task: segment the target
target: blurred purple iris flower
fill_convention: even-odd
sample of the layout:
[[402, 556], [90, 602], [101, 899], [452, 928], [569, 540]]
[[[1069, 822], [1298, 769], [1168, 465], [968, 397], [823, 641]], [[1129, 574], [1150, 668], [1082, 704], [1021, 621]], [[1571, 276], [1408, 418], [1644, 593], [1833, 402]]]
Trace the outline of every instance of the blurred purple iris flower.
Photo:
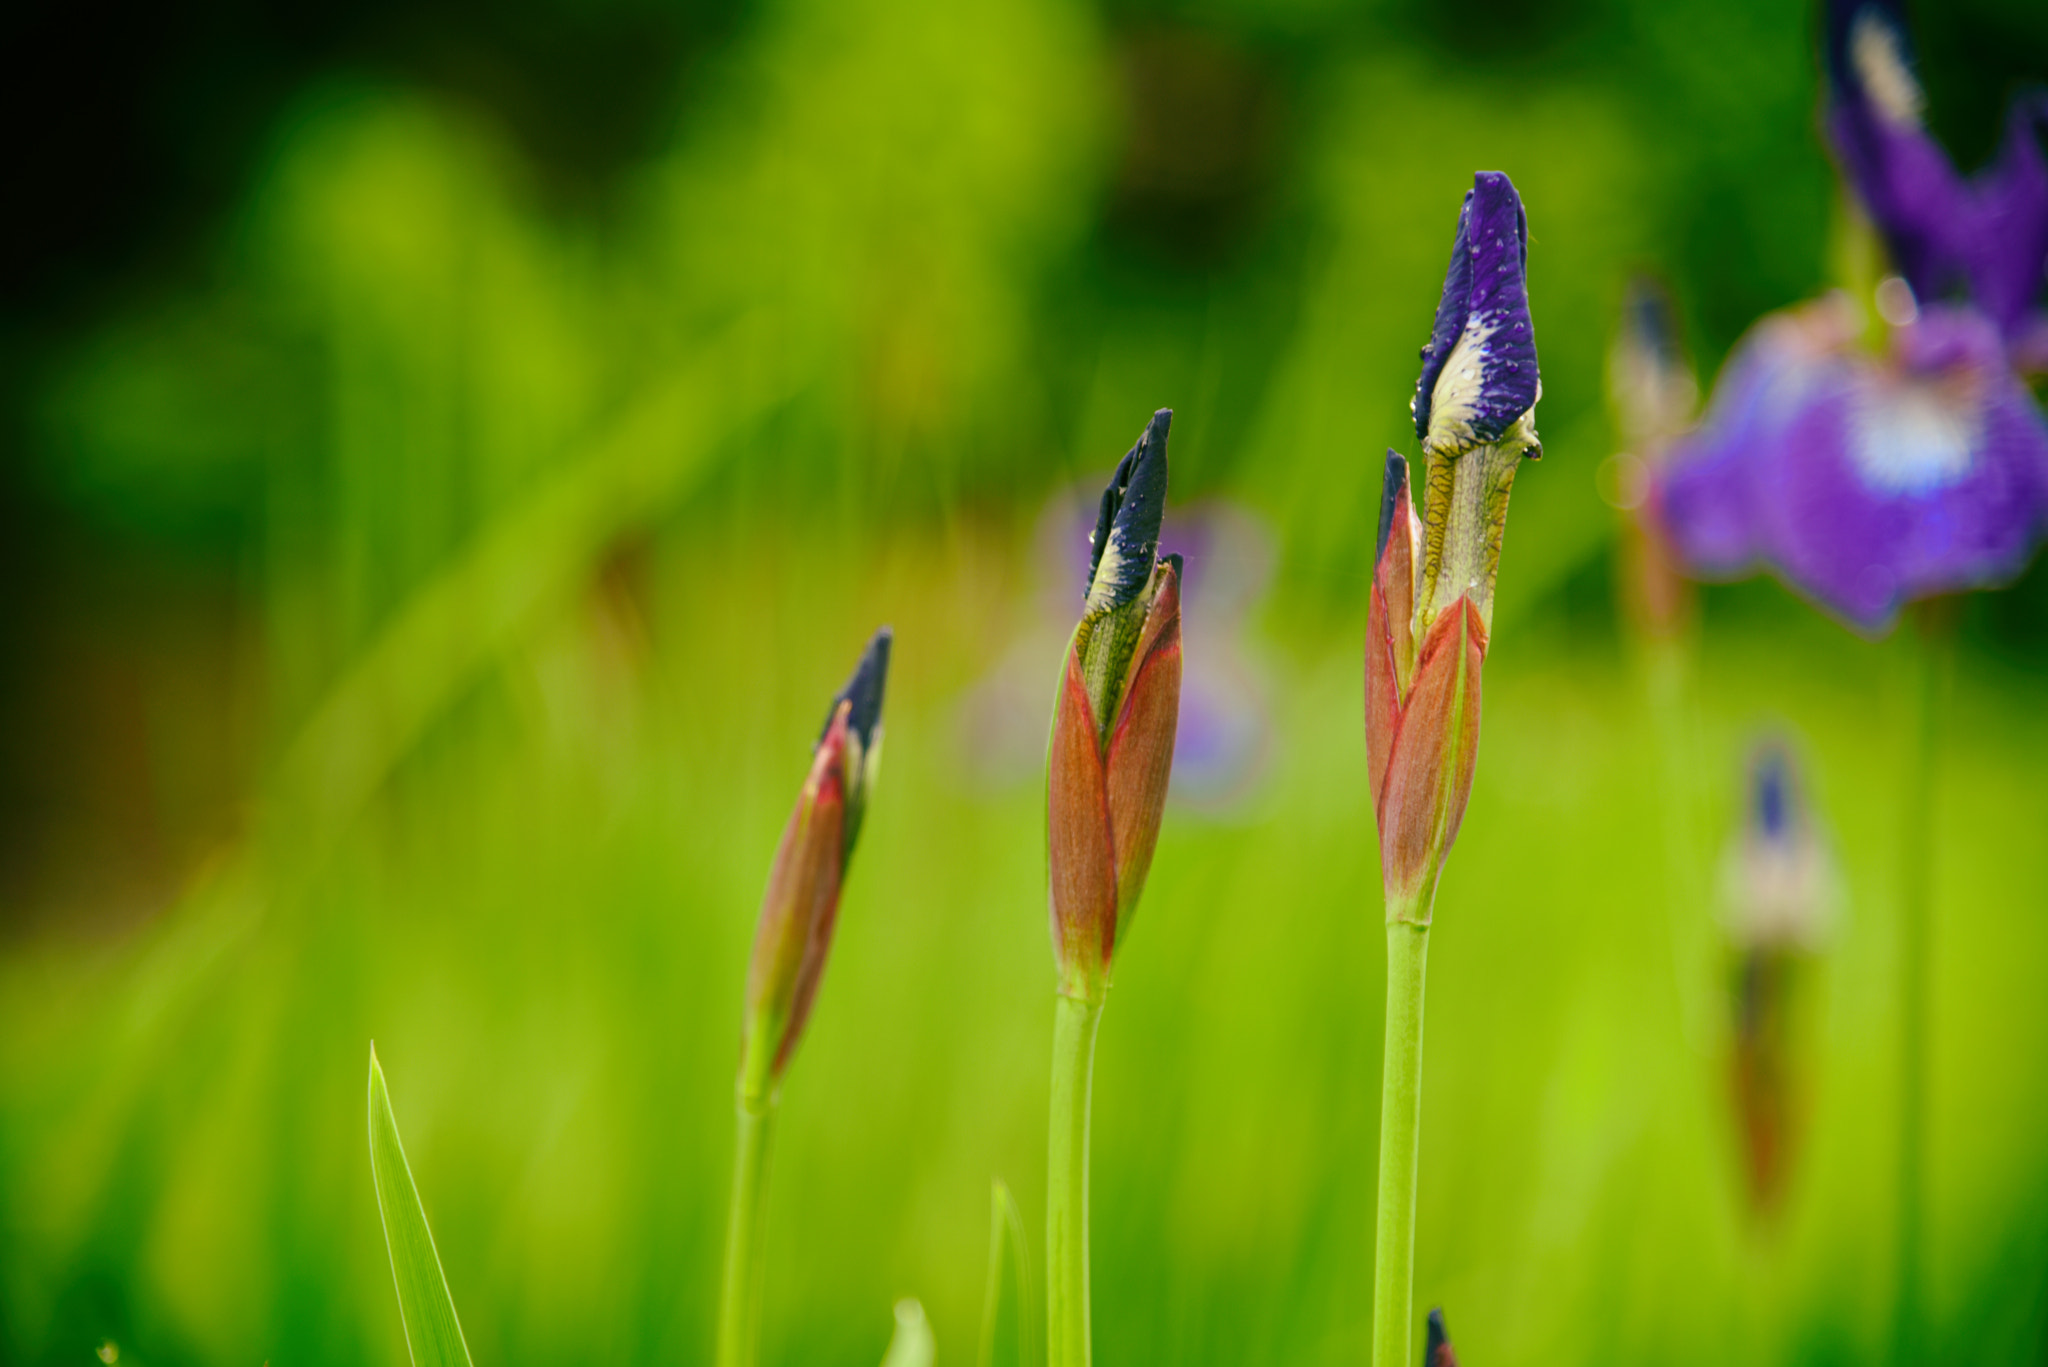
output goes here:
[[1829, 17], [1827, 130], [1842, 171], [1872, 220], [1898, 273], [1878, 286], [1875, 303], [1886, 326], [1882, 352], [1866, 350], [1861, 308], [1841, 295], [1765, 317], [1730, 356], [1701, 428], [1678, 444], [1657, 491], [1661, 516], [1682, 559], [1702, 578], [1737, 577], [1762, 564], [1866, 632], [1880, 631], [1911, 599], [2007, 582], [2024, 568], [2048, 524], [2048, 428], [2022, 376], [2048, 367], [2048, 317], [2041, 300], [2048, 269], [2048, 92], [2025, 95], [2013, 104], [2003, 148], [1989, 169], [1966, 181], [1922, 127], [1905, 26], [1894, 0], [1832, 0]]

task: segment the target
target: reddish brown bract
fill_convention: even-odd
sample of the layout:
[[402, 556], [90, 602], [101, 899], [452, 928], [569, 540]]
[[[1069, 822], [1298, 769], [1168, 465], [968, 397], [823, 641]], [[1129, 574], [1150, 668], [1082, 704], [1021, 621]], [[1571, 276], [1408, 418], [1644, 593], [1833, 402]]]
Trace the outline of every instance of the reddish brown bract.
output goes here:
[[1153, 855], [1169, 781], [1181, 683], [1179, 575], [1173, 565], [1162, 561], [1105, 749], [1084, 682], [1077, 637], [1067, 653], [1048, 752], [1048, 851], [1050, 920], [1062, 994], [1099, 1001], [1107, 983], [1118, 934], [1127, 931]]
[[1415, 529], [1403, 464], [1390, 456], [1389, 479], [1393, 481], [1373, 583], [1366, 648], [1366, 722], [1368, 757], [1389, 918], [1427, 923], [1431, 890], [1463, 818], [1476, 761], [1480, 716], [1480, 678], [1488, 636], [1480, 611], [1468, 596], [1456, 599], [1430, 623], [1419, 650], [1413, 636]]
[[764, 899], [749, 970], [740, 1085], [747, 1099], [761, 1102], [774, 1090], [803, 1032], [830, 949], [844, 867], [844, 831], [849, 704], [841, 703], [817, 748], [805, 785], [779, 842]]

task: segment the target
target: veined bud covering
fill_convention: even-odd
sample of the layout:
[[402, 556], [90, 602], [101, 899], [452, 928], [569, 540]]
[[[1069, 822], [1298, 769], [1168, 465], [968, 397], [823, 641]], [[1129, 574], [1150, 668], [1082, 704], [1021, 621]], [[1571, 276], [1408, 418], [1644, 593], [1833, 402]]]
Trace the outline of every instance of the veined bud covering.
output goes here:
[[1488, 644], [1497, 571], [1511, 486], [1521, 458], [1541, 456], [1533, 416], [1540, 386], [1525, 279], [1527, 227], [1520, 200], [1505, 174], [1480, 173], [1463, 204], [1444, 291], [1411, 410], [1423, 449], [1426, 500], [1417, 516], [1406, 458], [1390, 450], [1385, 470], [1368, 629], [1366, 681], [1367, 738], [1389, 919], [1427, 924], [1435, 883], [1464, 813], [1476, 760], [1480, 713], [1480, 670]]
[[878, 767], [883, 732], [881, 713], [893, 635], [885, 627], [873, 636], [849, 682], [833, 700], [803, 787], [777, 849], [761, 911], [749, 970], [739, 1083], [742, 1103], [755, 1110], [772, 1097], [803, 1033], [829, 953], [842, 883]]
[[1113, 951], [1120, 935], [1127, 932], [1152, 858], [1171, 769], [1181, 686], [1180, 558], [1157, 556], [1167, 484], [1167, 443], [1171, 411], [1157, 411], [1104, 490], [1092, 543], [1091, 573], [1082, 618], [1069, 643], [1055, 705], [1047, 760], [1047, 841], [1051, 932], [1063, 995], [1100, 1002], [1108, 985]]

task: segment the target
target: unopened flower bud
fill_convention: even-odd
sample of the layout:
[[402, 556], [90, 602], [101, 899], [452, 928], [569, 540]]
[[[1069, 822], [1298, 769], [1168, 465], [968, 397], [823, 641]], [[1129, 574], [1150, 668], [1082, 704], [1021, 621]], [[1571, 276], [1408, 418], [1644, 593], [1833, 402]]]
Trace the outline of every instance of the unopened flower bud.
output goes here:
[[802, 790], [777, 849], [761, 911], [748, 976], [739, 1083], [743, 1104], [759, 1109], [771, 1098], [803, 1033], [829, 953], [842, 883], [878, 767], [882, 737], [881, 712], [893, 634], [885, 627], [874, 635], [850, 680], [832, 702]]
[[1366, 706], [1368, 750], [1389, 919], [1427, 924], [1437, 876], [1462, 820], [1476, 762], [1480, 715], [1480, 671], [1488, 644], [1495, 582], [1511, 485], [1521, 457], [1539, 455], [1532, 410], [1540, 389], [1524, 274], [1527, 230], [1519, 199], [1505, 175], [1481, 172], [1464, 202], [1443, 297], [1412, 408], [1426, 463], [1426, 504], [1417, 518], [1405, 457], [1387, 453], [1368, 628]]
[[1049, 900], [1052, 935], [1062, 994], [1098, 1002], [1106, 989], [1115, 943], [1128, 930], [1155, 847], [1170, 773], [1181, 683], [1180, 559], [1156, 556], [1167, 483], [1168, 410], [1160, 410], [1118, 466], [1104, 494], [1092, 543], [1091, 577], [1082, 617], [1068, 648], [1056, 702], [1047, 759]]
[[1612, 487], [1602, 491], [1623, 514], [1618, 566], [1622, 602], [1627, 619], [1649, 640], [1669, 640], [1681, 636], [1691, 619], [1692, 593], [1658, 516], [1655, 491], [1672, 443], [1692, 421], [1698, 386], [1683, 351], [1674, 309], [1668, 293], [1655, 281], [1638, 276], [1629, 283], [1621, 323], [1609, 355], [1608, 392], [1616, 425], [1628, 446], [1611, 457], [1604, 473]]
[[1427, 1322], [1427, 1335], [1423, 1367], [1457, 1367], [1457, 1359], [1448, 1335], [1442, 1309], [1438, 1307], [1430, 1311]]
[[1757, 744], [1749, 759], [1743, 825], [1724, 858], [1722, 883], [1723, 913], [1730, 936], [1739, 946], [1813, 950], [1824, 941], [1838, 893], [1832, 857], [1816, 828], [1790, 748], [1775, 738]]
[[1418, 636], [1461, 597], [1470, 599], [1483, 629], [1490, 630], [1495, 583], [1510, 489], [1521, 458], [1541, 456], [1533, 412], [1541, 391], [1526, 285], [1527, 223], [1519, 197], [1505, 174], [1479, 173], [1461, 211], [1454, 247], [1430, 343], [1421, 350], [1424, 365], [1411, 407], [1426, 466], [1423, 545], [1417, 597]]
[[1763, 1216], [1775, 1212], [1798, 1151], [1808, 1104], [1806, 1076], [1814, 954], [1824, 937], [1835, 893], [1833, 866], [1804, 799], [1790, 751], [1780, 742], [1768, 741], [1756, 747], [1749, 762], [1743, 827], [1730, 848], [1724, 870], [1724, 897], [1731, 952], [1731, 1037], [1730, 1082], [1751, 1208]]

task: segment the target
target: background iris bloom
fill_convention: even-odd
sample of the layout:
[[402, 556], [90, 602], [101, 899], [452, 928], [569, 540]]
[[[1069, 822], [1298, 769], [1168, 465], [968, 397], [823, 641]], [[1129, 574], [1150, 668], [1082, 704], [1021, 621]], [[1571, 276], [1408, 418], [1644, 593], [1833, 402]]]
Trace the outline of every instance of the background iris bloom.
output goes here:
[[1683, 558], [1704, 578], [1738, 577], [1762, 565], [1862, 630], [1883, 630], [1906, 600], [2007, 582], [2025, 567], [2048, 519], [2048, 429], [2021, 375], [2048, 362], [2039, 296], [2048, 259], [2048, 168], [2037, 139], [2048, 123], [2048, 96], [2025, 95], [2012, 107], [2004, 149], [1986, 173], [1965, 182], [1921, 125], [1904, 24], [1889, 4], [1849, 0], [1831, 6], [1828, 45], [1830, 140], [1852, 193], [1870, 216], [1898, 272], [1875, 291], [1883, 328], [1877, 349], [1866, 348], [1862, 309], [1850, 297], [1834, 296], [1764, 318], [1730, 358], [1700, 431], [1679, 445], [1660, 491], [1662, 515]]

